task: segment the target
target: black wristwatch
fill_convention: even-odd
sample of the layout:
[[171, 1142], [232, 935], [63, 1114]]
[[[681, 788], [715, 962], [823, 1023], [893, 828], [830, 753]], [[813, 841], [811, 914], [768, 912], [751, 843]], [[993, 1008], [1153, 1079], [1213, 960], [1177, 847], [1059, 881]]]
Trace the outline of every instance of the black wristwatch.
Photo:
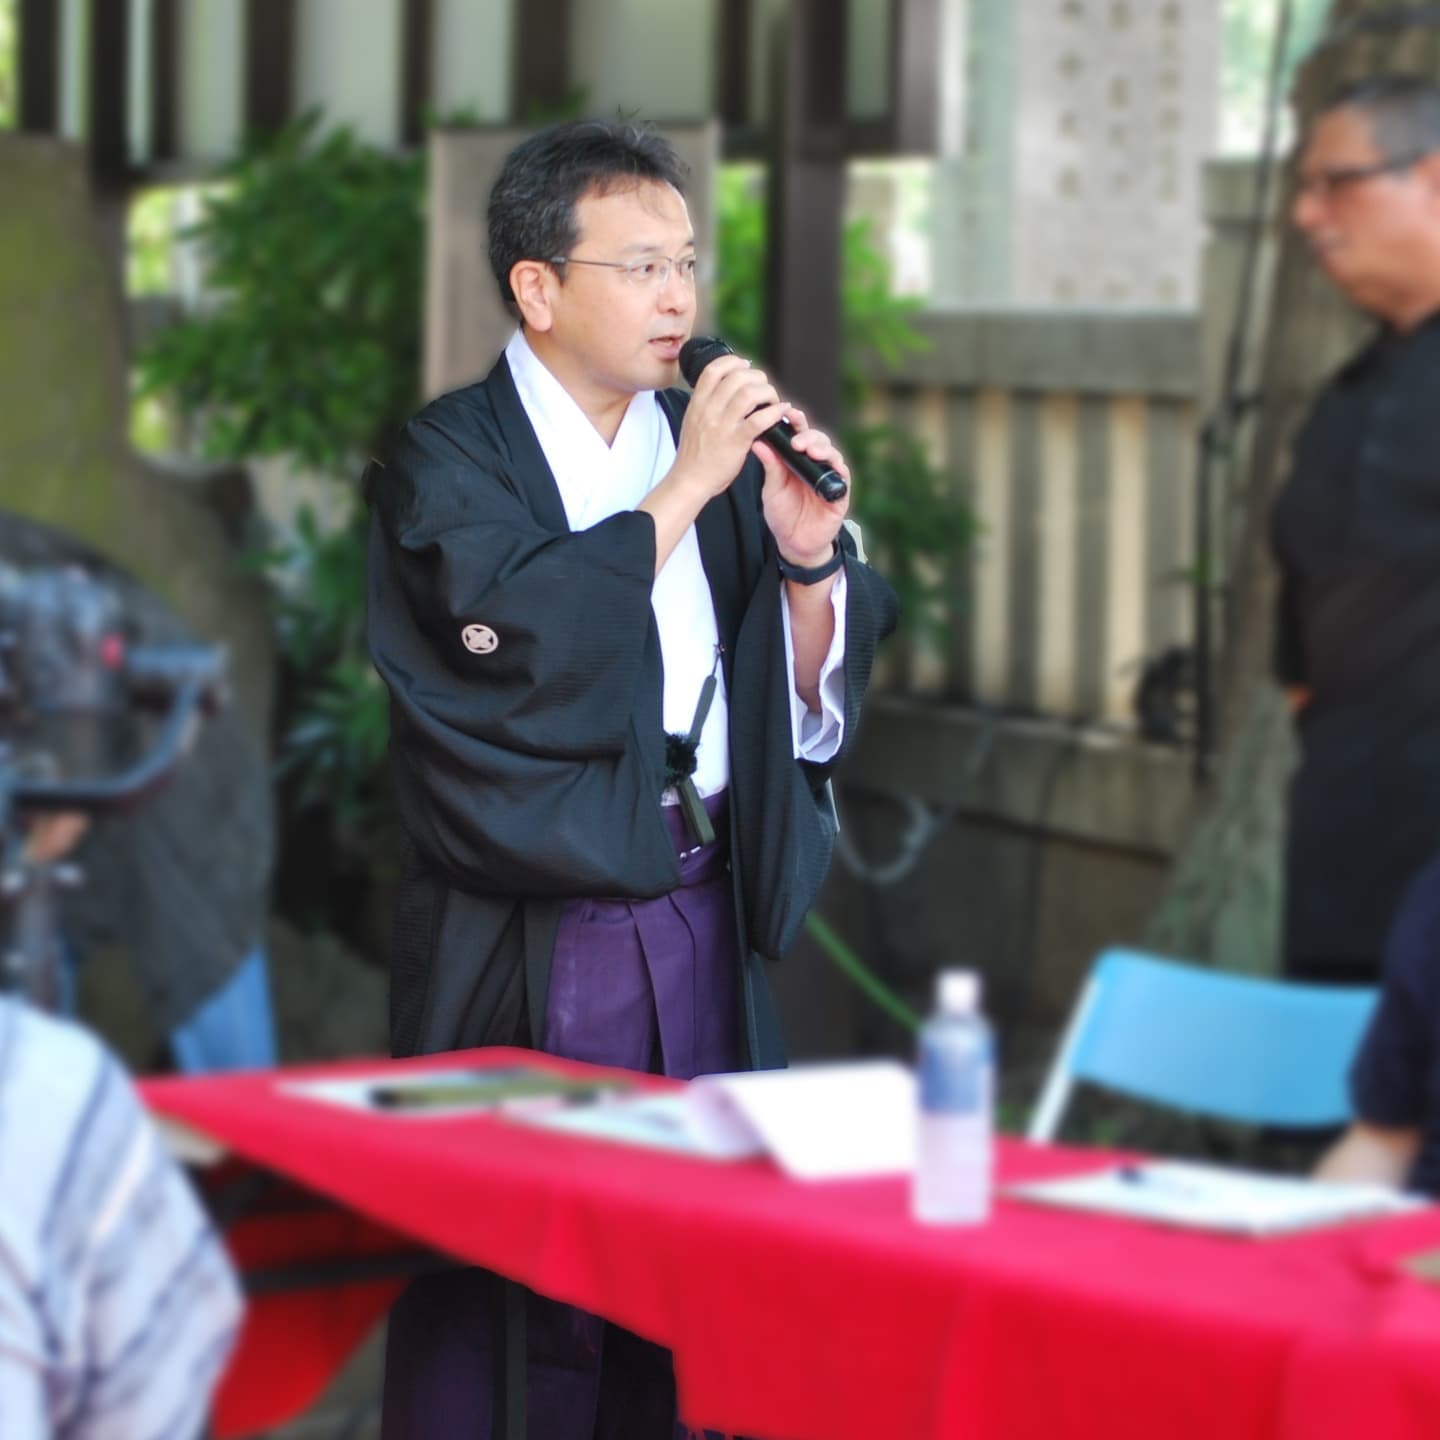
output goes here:
[[843, 566], [844, 554], [837, 539], [834, 543], [834, 552], [831, 557], [818, 566], [804, 567], [790, 563], [777, 551], [777, 558], [780, 574], [786, 580], [805, 585], [815, 584], [835, 574]]

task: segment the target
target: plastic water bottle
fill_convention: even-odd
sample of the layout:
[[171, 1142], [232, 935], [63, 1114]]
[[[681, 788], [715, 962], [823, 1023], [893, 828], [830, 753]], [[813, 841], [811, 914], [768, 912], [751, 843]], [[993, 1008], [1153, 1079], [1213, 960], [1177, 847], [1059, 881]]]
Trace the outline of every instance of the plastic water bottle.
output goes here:
[[986, 1221], [990, 1210], [994, 1084], [994, 1053], [991, 1029], [980, 1011], [980, 978], [972, 971], [951, 970], [938, 975], [936, 1010], [921, 1028], [918, 1047], [918, 1091], [919, 1107], [916, 1166], [911, 1207], [916, 1220], [935, 1224], [972, 1224]]

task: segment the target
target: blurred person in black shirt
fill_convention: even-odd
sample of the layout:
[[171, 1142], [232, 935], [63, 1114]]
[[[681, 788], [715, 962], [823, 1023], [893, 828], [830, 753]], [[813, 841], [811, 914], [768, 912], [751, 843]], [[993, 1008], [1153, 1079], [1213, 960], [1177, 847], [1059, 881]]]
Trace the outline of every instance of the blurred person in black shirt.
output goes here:
[[1292, 472], [1274, 508], [1272, 536], [1282, 576], [1275, 667], [1295, 717], [1303, 757], [1290, 789], [1283, 970], [1289, 977], [1335, 983], [1375, 983], [1388, 929], [1405, 885], [1440, 844], [1440, 92], [1427, 81], [1390, 75], [1350, 85], [1323, 107], [1303, 143], [1292, 217], [1330, 280], [1347, 298], [1381, 322], [1378, 334], [1326, 386], [1296, 440]]

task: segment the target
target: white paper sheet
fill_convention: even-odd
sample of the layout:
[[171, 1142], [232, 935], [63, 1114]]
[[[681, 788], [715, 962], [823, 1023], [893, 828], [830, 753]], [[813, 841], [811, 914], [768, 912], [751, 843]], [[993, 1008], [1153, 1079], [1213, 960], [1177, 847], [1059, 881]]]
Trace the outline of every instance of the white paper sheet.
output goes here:
[[893, 1060], [799, 1066], [784, 1070], [702, 1076], [674, 1095], [614, 1099], [582, 1110], [565, 1109], [515, 1116], [523, 1122], [597, 1138], [631, 1142], [724, 1161], [768, 1153], [789, 1175], [806, 1180], [849, 1178], [907, 1172], [914, 1167], [915, 1089], [912, 1072]]
[[807, 1181], [909, 1172], [914, 1167], [916, 1094], [913, 1073], [894, 1060], [796, 1066], [784, 1071], [761, 1071], [699, 1078], [689, 1087], [693, 1124], [704, 1141], [717, 1149], [741, 1144], [750, 1136], [790, 1175]]
[[1407, 1211], [1427, 1203], [1422, 1199], [1377, 1185], [1334, 1184], [1181, 1161], [1156, 1161], [1101, 1170], [1059, 1180], [1006, 1187], [1007, 1195], [1052, 1205], [1103, 1212], [1160, 1223], [1246, 1235], [1261, 1236]]

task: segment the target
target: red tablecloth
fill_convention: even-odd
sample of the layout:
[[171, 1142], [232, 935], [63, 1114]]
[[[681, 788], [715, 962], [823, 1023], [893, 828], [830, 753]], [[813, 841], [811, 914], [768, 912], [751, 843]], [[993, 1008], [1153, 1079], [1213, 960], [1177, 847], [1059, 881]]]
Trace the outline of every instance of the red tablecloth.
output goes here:
[[[371, 1281], [356, 1283], [312, 1283], [251, 1296], [236, 1353], [215, 1398], [210, 1431], [215, 1440], [228, 1440], [268, 1430], [298, 1417], [318, 1400], [331, 1380], [364, 1341], [403, 1287], [403, 1280]], [[375, 1257], [414, 1251], [414, 1241], [347, 1210], [303, 1204], [299, 1210], [272, 1194], [260, 1211], [231, 1225], [225, 1239], [238, 1266], [248, 1274], [293, 1270], [298, 1281], [308, 1267], [363, 1263]]]
[[[610, 1317], [674, 1349], [682, 1408], [692, 1423], [780, 1440], [897, 1440], [973, 1436], [994, 1440], [1116, 1440], [1163, 1435], [1169, 1440], [1407, 1440], [1440, 1435], [1440, 1289], [1399, 1271], [1396, 1258], [1440, 1246], [1440, 1211], [1281, 1239], [1239, 1240], [1001, 1201], [991, 1224], [977, 1229], [928, 1230], [909, 1221], [906, 1185], [897, 1180], [800, 1186], [764, 1162], [717, 1164], [563, 1136], [489, 1117], [422, 1119], [352, 1113], [278, 1092], [273, 1073], [150, 1082], [148, 1102], [384, 1226]], [[1002, 1179], [1038, 1178], [1093, 1166], [1093, 1154], [1002, 1144]], [[550, 1062], [524, 1052], [496, 1050], [466, 1054], [466, 1063]], [[404, 1069], [454, 1065], [455, 1055], [400, 1063]]]

